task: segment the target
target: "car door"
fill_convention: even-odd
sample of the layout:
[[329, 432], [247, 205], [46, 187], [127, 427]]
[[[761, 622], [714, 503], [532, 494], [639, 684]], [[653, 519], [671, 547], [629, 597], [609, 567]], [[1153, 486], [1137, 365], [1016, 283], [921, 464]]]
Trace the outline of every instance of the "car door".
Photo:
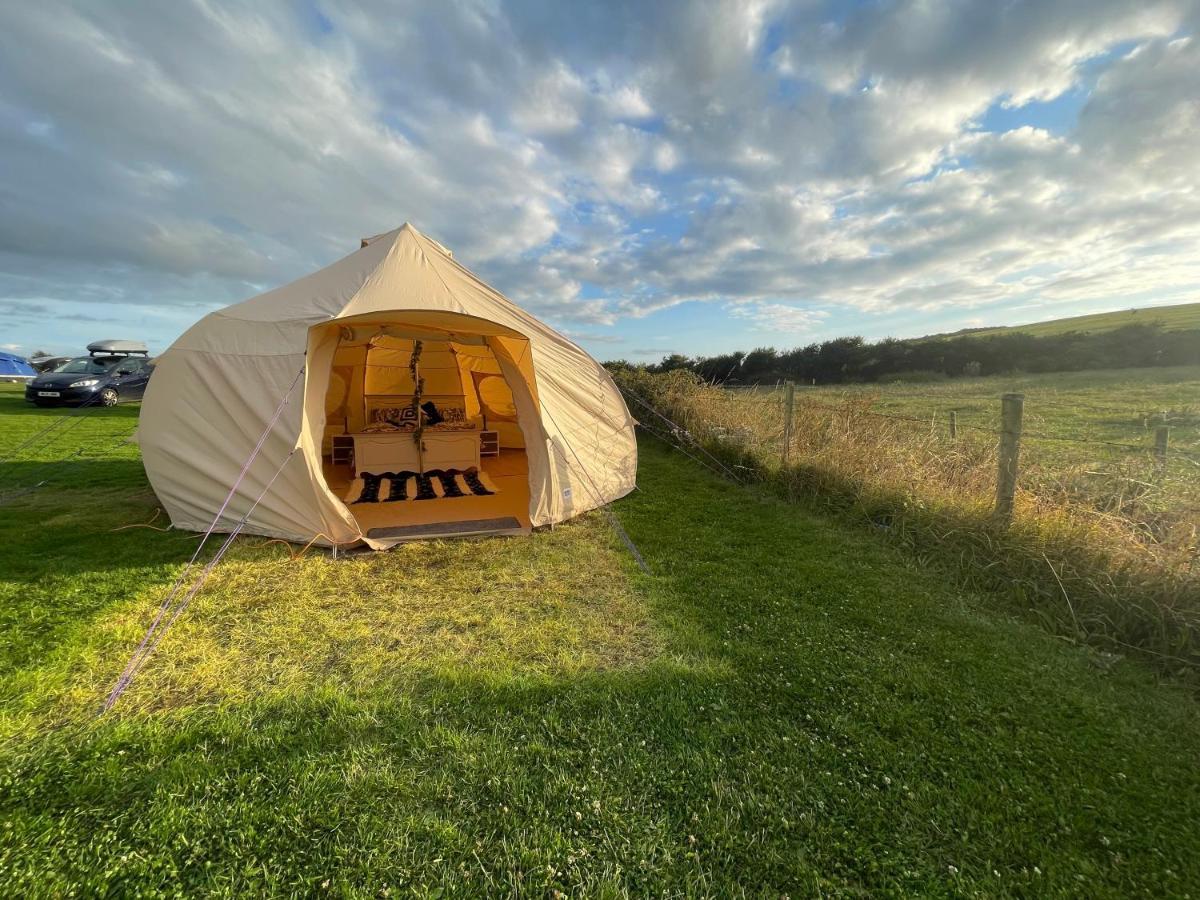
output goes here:
[[149, 376], [149, 371], [145, 360], [130, 358], [119, 364], [115, 373], [113, 385], [122, 399], [127, 400], [142, 399]]

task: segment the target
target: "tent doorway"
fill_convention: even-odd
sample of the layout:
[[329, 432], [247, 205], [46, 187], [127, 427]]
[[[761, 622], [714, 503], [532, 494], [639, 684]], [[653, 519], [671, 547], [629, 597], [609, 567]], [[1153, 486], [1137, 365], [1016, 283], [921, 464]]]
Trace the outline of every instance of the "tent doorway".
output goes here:
[[324, 326], [323, 344], [328, 361], [320, 448], [325, 488], [342, 503], [365, 537], [388, 542], [446, 536], [528, 532], [530, 528], [530, 484], [527, 430], [535, 423], [534, 387], [522, 373], [521, 358], [528, 355], [528, 340], [498, 326], [455, 314], [423, 311], [340, 321]]

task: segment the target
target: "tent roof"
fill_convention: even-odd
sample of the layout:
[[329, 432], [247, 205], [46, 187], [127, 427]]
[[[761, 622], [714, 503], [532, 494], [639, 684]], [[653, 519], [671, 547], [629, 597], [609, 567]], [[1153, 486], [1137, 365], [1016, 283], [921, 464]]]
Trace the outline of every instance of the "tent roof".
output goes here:
[[[473, 319], [472, 331], [522, 336], [573, 359], [575, 365], [598, 366], [580, 348], [499, 293], [458, 262], [447, 249], [407, 223], [396, 229], [364, 240], [360, 248], [332, 264], [288, 284], [214, 312], [197, 322], [168, 349], [166, 355], [178, 350], [252, 356], [277, 355], [302, 351], [312, 326], [353, 317], [365, 322], [374, 314], [406, 311], [408, 325], [441, 325], [445, 312]], [[488, 323], [503, 330], [490, 331]]]
[[[308, 320], [315, 321], [394, 308], [425, 308], [450, 309], [457, 305], [452, 284], [461, 291], [463, 279], [471, 283], [470, 287], [489, 295], [489, 299], [511, 306], [508, 301], [455, 261], [450, 251], [406, 222], [397, 229], [363, 239], [358, 250], [327, 266], [295, 281], [220, 310], [214, 314], [230, 319], [283, 321]], [[386, 285], [410, 288], [411, 298], [404, 303], [395, 298], [396, 291], [369, 291]], [[391, 296], [365, 298], [367, 292]]]

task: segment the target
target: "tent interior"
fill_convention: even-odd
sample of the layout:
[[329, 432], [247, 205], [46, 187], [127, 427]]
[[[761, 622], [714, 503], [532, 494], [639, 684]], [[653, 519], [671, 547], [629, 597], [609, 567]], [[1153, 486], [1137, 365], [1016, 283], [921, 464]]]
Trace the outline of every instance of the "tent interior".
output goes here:
[[441, 536], [529, 532], [530, 526], [530, 479], [523, 422], [536, 407], [527, 339], [500, 326], [447, 313], [413, 312], [391, 314], [404, 319], [355, 318], [318, 327], [330, 362], [321, 448], [323, 473], [328, 489], [343, 502], [366, 536], [387, 541]]

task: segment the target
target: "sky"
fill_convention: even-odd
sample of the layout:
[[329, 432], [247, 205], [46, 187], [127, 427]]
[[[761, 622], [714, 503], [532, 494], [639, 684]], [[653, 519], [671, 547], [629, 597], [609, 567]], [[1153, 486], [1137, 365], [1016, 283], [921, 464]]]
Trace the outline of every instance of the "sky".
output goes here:
[[295, 279], [358, 248], [360, 238], [412, 222], [490, 283], [603, 359], [650, 361], [672, 352], [696, 355], [767, 346], [786, 348], [848, 334], [901, 337], [1200, 299], [1200, 0], [900, 0], [863, 3], [668, 0], [417, 2], [149, 0], [108, 3], [43, 1], [0, 6], [0, 348], [74, 353], [100, 338], [142, 338], [157, 353], [205, 313]]

